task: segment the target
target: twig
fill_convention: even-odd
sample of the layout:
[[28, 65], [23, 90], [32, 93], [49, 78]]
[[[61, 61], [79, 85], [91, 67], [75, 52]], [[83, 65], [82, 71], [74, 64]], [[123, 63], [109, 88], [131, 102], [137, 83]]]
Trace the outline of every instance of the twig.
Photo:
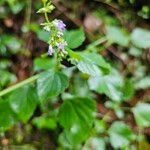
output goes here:
[[110, 7], [112, 11], [113, 9], [113, 13], [115, 11], [116, 12], [120, 12], [119, 8], [118, 7], [108, 3], [101, 0], [95, 0], [93, 1], [99, 2], [109, 7], [109, 9]]
[[122, 62], [122, 63], [125, 67], [127, 64], [121, 57], [118, 53], [116, 53], [113, 47], [107, 47], [109, 48], [105, 48], [111, 53]]
[[104, 5], [108, 8], [109, 8], [110, 11], [115, 14], [117, 18], [121, 21], [122, 24], [124, 24], [124, 22], [120, 14], [121, 14], [121, 10], [116, 6], [108, 3], [101, 0], [93, 0], [100, 3]]

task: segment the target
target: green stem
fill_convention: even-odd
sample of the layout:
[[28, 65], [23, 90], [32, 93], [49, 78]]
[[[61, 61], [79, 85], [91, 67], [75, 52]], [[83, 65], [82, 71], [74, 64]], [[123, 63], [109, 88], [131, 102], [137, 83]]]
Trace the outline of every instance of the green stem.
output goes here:
[[56, 71], [60, 70], [60, 66], [61, 62], [60, 64], [60, 59], [57, 52], [56, 51], [54, 55], [55, 63], [55, 69]]
[[[46, 12], [44, 13], [45, 17], [47, 23], [50, 23], [50, 21], [48, 17], [48, 14]], [[44, 3], [44, 7], [46, 7], [46, 3]]]
[[39, 78], [39, 74], [38, 74], [36, 75], [35, 75], [19, 83], [14, 85], [15, 86], [8, 87], [8, 88], [3, 90], [3, 91], [0, 92], [0, 97], [5, 95], [23, 86], [32, 82], [33, 82]]
[[90, 49], [99, 45], [107, 41], [107, 38], [105, 37], [103, 37], [97, 40], [91, 44], [88, 45], [87, 49]]
[[45, 18], [48, 24], [49, 23], [50, 23], [47, 13], [45, 13]]

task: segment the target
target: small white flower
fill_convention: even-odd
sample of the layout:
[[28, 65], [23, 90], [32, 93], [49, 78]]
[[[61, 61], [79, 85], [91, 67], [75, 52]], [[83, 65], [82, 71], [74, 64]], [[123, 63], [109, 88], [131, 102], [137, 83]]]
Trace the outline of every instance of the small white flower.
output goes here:
[[50, 32], [50, 27], [49, 26], [45, 26], [44, 29], [45, 30], [49, 32]]
[[61, 38], [63, 36], [63, 32], [58, 31], [57, 33], [57, 37]]
[[48, 55], [50, 55], [50, 56], [54, 53], [53, 49], [51, 45], [49, 45], [48, 51]]
[[59, 50], [60, 50], [64, 51], [65, 47], [66, 45], [67, 47], [67, 42], [65, 41], [63, 42], [58, 44], [58, 46], [57, 46]]

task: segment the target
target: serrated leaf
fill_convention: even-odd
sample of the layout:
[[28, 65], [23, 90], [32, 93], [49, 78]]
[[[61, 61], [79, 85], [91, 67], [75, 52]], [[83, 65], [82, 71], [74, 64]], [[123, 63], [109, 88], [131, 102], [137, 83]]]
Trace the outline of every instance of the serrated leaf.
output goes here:
[[59, 112], [59, 123], [66, 129], [70, 129], [75, 126], [78, 125], [80, 125], [82, 127], [86, 127], [86, 126], [90, 127], [93, 123], [94, 119], [94, 113], [96, 110], [96, 106], [94, 101], [90, 99], [86, 98], [85, 98], [75, 97], [77, 98], [68, 99], [70, 100], [65, 100], [63, 104], [61, 106]]
[[69, 81], [67, 76], [64, 74], [60, 72], [55, 72], [54, 70], [51, 70], [47, 71], [41, 74], [37, 81], [37, 88], [39, 97], [41, 102], [47, 100], [48, 98], [57, 96], [67, 88], [68, 86]]
[[84, 61], [81, 61], [77, 64], [77, 68], [83, 73], [93, 76], [98, 76], [102, 75], [102, 73], [99, 67], [92, 63], [88, 61], [82, 60]]
[[120, 76], [118, 72], [114, 71], [113, 70], [112, 74], [104, 76], [99, 76], [91, 77], [88, 81], [88, 82], [90, 89], [95, 91], [101, 94], [105, 94], [111, 99], [117, 101], [121, 101], [122, 96], [121, 87], [123, 87], [123, 80], [121, 76]]
[[125, 30], [124, 32], [121, 28], [114, 26], [107, 26], [106, 31], [107, 29], [107, 35], [106, 35], [108, 40], [113, 43], [116, 43], [122, 46], [128, 46], [130, 38], [129, 37], [125, 32]]
[[110, 67], [109, 63], [106, 62], [104, 58], [100, 55], [95, 53], [83, 52], [84, 53], [80, 53], [81, 59], [86, 60], [91, 63], [96, 65], [100, 67], [104, 72], [109, 73], [110, 73], [111, 69], [111, 65]]
[[85, 35], [83, 29], [76, 29], [78, 30], [73, 30], [67, 31], [64, 33], [64, 37], [68, 44], [68, 46], [70, 49], [74, 49], [80, 46], [81, 46], [85, 39]]
[[94, 101], [90, 99], [86, 98], [74, 97], [76, 98], [69, 99], [64, 101], [59, 110], [58, 119], [59, 117], [59, 123], [63, 126], [65, 130], [62, 136], [61, 137], [61, 141], [64, 140], [65, 140], [66, 144], [70, 145], [74, 147], [75, 146], [86, 139], [92, 126], [94, 119], [94, 114], [96, 110], [96, 106]]
[[134, 45], [140, 48], [150, 48], [150, 31], [145, 29], [139, 28], [135, 28], [137, 29], [134, 29], [131, 35], [131, 40]]
[[104, 73], [102, 72], [106, 73], [110, 73], [111, 69], [110, 65], [106, 62], [102, 56], [95, 53], [83, 52], [79, 52], [81, 53], [76, 53], [80, 56], [78, 61], [80, 62], [77, 64], [77, 68], [82, 72], [89, 75], [94, 76], [100, 76]]
[[9, 100], [10, 106], [16, 115], [17, 115], [18, 119], [24, 123], [26, 123], [30, 118], [32, 116], [37, 105], [38, 99], [36, 91], [32, 86], [25, 86], [21, 88], [14, 91], [10, 94], [8, 98]]
[[61, 135], [60, 133], [59, 139], [59, 143], [60, 141], [61, 145], [67, 149], [76, 149], [77, 146], [81, 143], [86, 140], [89, 134], [90, 130], [90, 128], [87, 128], [87, 127], [83, 129], [83, 128], [78, 125], [77, 125], [73, 128], [77, 128], [77, 129], [75, 133], [74, 130], [65, 130]]
[[114, 122], [111, 126], [108, 131], [110, 138], [111, 145], [115, 148], [123, 148], [130, 144], [130, 142], [134, 140], [135, 139], [135, 135], [133, 134], [131, 129], [124, 123], [120, 121], [115, 121], [117, 122]]
[[133, 109], [134, 116], [137, 124], [142, 127], [150, 127], [150, 104], [142, 103], [138, 103]]

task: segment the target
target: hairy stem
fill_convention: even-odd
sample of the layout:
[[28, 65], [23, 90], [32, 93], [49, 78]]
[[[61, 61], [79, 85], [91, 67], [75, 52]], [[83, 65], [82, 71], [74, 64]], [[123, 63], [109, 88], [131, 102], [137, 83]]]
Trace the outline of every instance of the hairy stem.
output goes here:
[[7, 89], [2, 90], [0, 93], [0, 97], [5, 95], [23, 86], [33, 82], [38, 79], [40, 75], [38, 74], [36, 75], [35, 75], [19, 83], [7, 88]]

